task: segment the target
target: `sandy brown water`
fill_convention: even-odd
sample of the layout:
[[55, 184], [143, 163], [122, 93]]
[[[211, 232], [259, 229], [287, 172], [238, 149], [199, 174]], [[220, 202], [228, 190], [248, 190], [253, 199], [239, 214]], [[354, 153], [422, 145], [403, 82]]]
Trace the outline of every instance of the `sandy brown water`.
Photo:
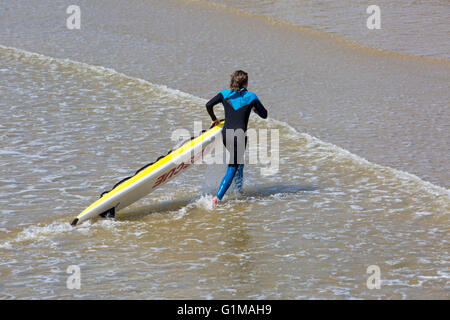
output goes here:
[[[291, 24], [322, 31], [328, 34], [349, 39], [367, 47], [407, 54], [449, 60], [450, 56], [450, 44], [445, 37], [450, 31], [450, 26], [448, 22], [448, 16], [450, 12], [450, 7], [447, 0], [436, 0], [420, 1], [400, 0], [396, 1], [382, 0], [371, 2], [363, 0], [340, 0], [318, 1], [313, 0], [293, 1], [289, 0], [271, 1], [250, 0], [246, 1], [232, 0], [207, 0], [219, 6], [226, 6], [257, 15], [265, 16], [271, 19], [287, 22]], [[380, 29], [368, 29], [367, 21], [374, 11], [366, 12], [370, 5], [377, 5], [380, 11]]]
[[[31, 7], [24, 1], [14, 1], [0, 9], [0, 106], [2, 110], [0, 117], [0, 201], [2, 218], [0, 224], [0, 295], [4, 298], [256, 298], [294, 299], [307, 298], [431, 298], [448, 299], [449, 157], [449, 62], [374, 50], [336, 37], [203, 2], [179, 1], [128, 1], [126, 7], [118, 1], [81, 1], [82, 30], [68, 30], [65, 25], [67, 2], [38, 1]], [[225, 168], [200, 165], [119, 214], [117, 220], [97, 220], [72, 228], [68, 222], [113, 184], [171, 148], [170, 131], [180, 126], [192, 130], [193, 120], [209, 121], [204, 108], [205, 100], [225, 88], [231, 71], [239, 67], [250, 72], [250, 86], [269, 109], [269, 121], [252, 118], [250, 126], [280, 130], [280, 169], [275, 175], [261, 176], [260, 165], [247, 165], [244, 195], [231, 192], [217, 210], [210, 208], [210, 199]], [[68, 265], [79, 265], [82, 275], [81, 290], [68, 290], [66, 284]], [[367, 266], [378, 265], [381, 270], [381, 289], [367, 289]]]

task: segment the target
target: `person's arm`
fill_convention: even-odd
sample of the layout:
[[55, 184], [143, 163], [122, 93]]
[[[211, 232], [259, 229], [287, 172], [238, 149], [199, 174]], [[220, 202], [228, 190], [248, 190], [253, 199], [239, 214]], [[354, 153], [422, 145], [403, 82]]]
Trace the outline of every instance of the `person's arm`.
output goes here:
[[222, 102], [223, 97], [221, 93], [218, 93], [218, 94], [206, 103], [206, 107], [207, 111], [211, 118], [213, 122], [217, 120], [217, 118], [214, 113], [213, 108], [215, 105], [221, 102]]
[[267, 111], [258, 98], [257, 98], [252, 102], [253, 106], [253, 109], [261, 118], [265, 119], [267, 118], [268, 112]]

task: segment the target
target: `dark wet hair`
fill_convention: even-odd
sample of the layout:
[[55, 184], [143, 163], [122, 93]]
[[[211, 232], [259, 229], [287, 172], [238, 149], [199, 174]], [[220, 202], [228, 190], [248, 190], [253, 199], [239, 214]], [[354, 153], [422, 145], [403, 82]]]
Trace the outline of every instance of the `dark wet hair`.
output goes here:
[[231, 90], [235, 90], [237, 91], [241, 89], [246, 85], [248, 84], [248, 75], [245, 71], [241, 70], [237, 70], [231, 75], [230, 84], [230, 88]]

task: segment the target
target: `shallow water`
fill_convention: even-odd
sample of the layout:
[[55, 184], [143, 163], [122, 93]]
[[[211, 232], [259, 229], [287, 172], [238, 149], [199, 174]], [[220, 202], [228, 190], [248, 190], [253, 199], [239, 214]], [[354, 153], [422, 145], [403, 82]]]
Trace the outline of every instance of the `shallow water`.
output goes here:
[[[80, 2], [85, 23], [78, 32], [64, 30], [64, 3], [53, 6], [42, 0], [33, 8], [18, 0], [0, 12], [4, 32], [0, 37], [0, 158], [0, 296], [4, 298], [171, 299], [175, 298], [256, 299], [364, 298], [411, 299], [428, 298], [449, 299], [448, 238], [449, 230], [448, 151], [448, 63], [372, 51], [292, 26], [282, 25], [203, 3], [130, 1], [126, 13], [117, 2]], [[280, 130], [280, 170], [271, 175], [261, 175], [262, 164], [246, 166], [244, 194], [230, 192], [222, 205], [213, 211], [209, 203], [225, 168], [220, 165], [196, 165], [175, 180], [118, 214], [117, 220], [93, 220], [72, 229], [69, 222], [105, 190], [172, 147], [171, 129], [181, 127], [192, 131], [194, 119], [209, 124], [204, 108], [205, 100], [222, 88], [236, 64], [250, 70], [252, 86], [267, 106], [271, 117], [267, 122], [252, 116], [250, 127]], [[81, 290], [69, 290], [66, 286], [68, 266], [79, 265], [81, 272]], [[381, 289], [367, 289], [367, 269], [370, 265], [381, 267]], [[252, 60], [248, 49], [224, 42], [231, 34], [236, 43], [247, 37], [255, 41]], [[247, 29], [245, 35], [228, 30], [229, 19]], [[40, 29], [29, 27], [41, 21]]]
[[[215, 3], [232, 7], [251, 13], [290, 23], [298, 26], [307, 27], [351, 40], [368, 47], [406, 54], [449, 60], [450, 56], [450, 44], [445, 35], [450, 33], [450, 26], [448, 19], [450, 8], [448, 1], [442, 0], [421, 1], [399, 0], [395, 1], [381, 0], [374, 2], [370, 2], [363, 0], [342, 0], [316, 1], [312, 0], [294, 1], [287, 0], [273, 1], [252, 0], [248, 1], [230, 0], [207, 0]], [[367, 28], [367, 20], [373, 11], [369, 15], [366, 11], [370, 5], [376, 5], [380, 8], [381, 29], [372, 30]]]

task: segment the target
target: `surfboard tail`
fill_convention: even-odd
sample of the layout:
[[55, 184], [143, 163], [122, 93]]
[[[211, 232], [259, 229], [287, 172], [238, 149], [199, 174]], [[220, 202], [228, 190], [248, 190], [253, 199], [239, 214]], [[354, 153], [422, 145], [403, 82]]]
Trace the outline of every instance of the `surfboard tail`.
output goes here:
[[107, 210], [99, 215], [100, 216], [103, 218], [115, 218], [115, 207], [112, 208], [108, 210]]

